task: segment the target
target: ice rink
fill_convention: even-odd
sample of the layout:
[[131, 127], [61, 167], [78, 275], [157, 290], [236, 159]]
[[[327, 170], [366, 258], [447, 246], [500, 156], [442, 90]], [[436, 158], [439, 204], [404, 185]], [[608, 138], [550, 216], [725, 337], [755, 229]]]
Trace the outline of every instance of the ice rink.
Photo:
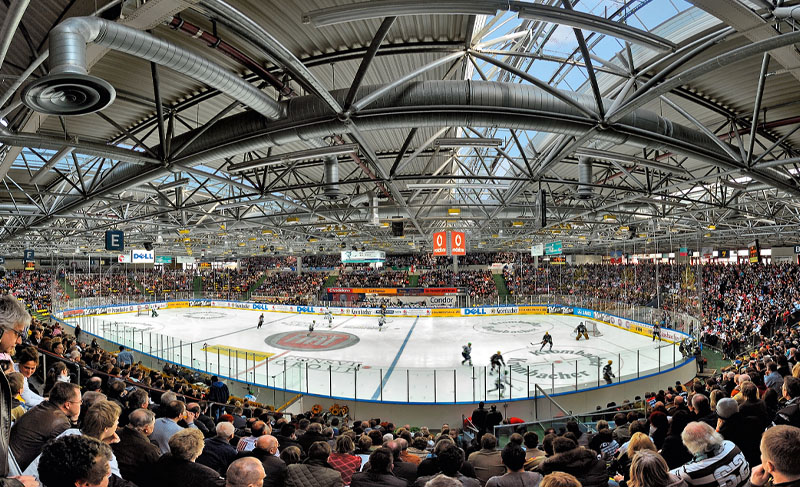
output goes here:
[[[261, 311], [212, 308], [159, 309], [159, 317], [139, 316], [135, 313], [94, 317], [87, 331], [165, 359], [227, 377], [300, 392], [350, 398], [406, 402], [468, 402], [477, 400], [520, 398], [535, 394], [535, 384], [549, 393], [593, 387], [606, 383], [600, 370], [611, 360], [615, 383], [669, 368], [682, 361], [676, 346], [599, 322], [597, 326], [602, 336], [576, 341], [574, 328], [587, 318], [559, 315], [494, 315], [453, 318], [429, 317], [387, 317], [387, 323], [380, 332], [376, 316], [335, 316], [330, 328], [322, 315], [264, 312], [264, 327], [256, 329]], [[500, 350], [506, 362], [499, 388], [497, 376], [487, 370], [490, 356]], [[473, 366], [462, 365], [461, 346], [471, 341]], [[546, 331], [552, 335], [554, 345], [540, 350], [540, 341]], [[316, 321], [315, 331], [308, 333], [310, 322]]]

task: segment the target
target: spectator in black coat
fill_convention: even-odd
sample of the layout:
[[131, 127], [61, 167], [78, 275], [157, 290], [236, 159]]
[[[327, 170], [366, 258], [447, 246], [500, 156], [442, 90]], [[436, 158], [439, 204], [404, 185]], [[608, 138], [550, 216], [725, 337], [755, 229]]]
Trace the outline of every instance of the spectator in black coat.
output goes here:
[[553, 442], [554, 455], [546, 459], [540, 466], [541, 473], [545, 475], [557, 471], [568, 473], [575, 476], [580, 482], [583, 487], [607, 487], [608, 481], [605, 464], [597, 459], [596, 455], [590, 450], [578, 447], [577, 443], [570, 439], [558, 436]]
[[725, 439], [731, 441], [741, 450], [749, 464], [753, 466], [757, 465], [761, 462], [759, 446], [763, 431], [759, 418], [744, 415], [735, 400], [730, 398], [723, 398], [717, 404], [718, 423], [717, 430]]
[[407, 487], [408, 483], [405, 479], [398, 478], [393, 473], [393, 455], [390, 449], [385, 447], [380, 447], [371, 453], [369, 458], [368, 467], [365, 464], [365, 471], [355, 473], [352, 478], [350, 487]]
[[232, 424], [228, 422], [220, 422], [216, 427], [216, 435], [205, 440], [202, 454], [196, 460], [197, 463], [210, 467], [221, 475], [224, 475], [230, 465], [237, 458], [237, 451], [229, 442], [233, 438], [234, 428]]
[[478, 430], [477, 438], [478, 442], [479, 442], [482, 435], [486, 433], [486, 423], [487, 417], [489, 413], [485, 408], [484, 402], [480, 402], [477, 408], [473, 410], [471, 418], [472, 423]]
[[307, 454], [309, 449], [312, 444], [318, 441], [326, 442], [327, 444], [328, 437], [322, 434], [322, 425], [318, 423], [310, 423], [307, 428], [305, 434], [297, 438], [297, 442], [303, 451], [303, 452]]
[[120, 441], [110, 445], [117, 460], [122, 477], [140, 486], [151, 485], [151, 476], [153, 468], [161, 455], [160, 449], [155, 445], [151, 443], [148, 437], [153, 433], [155, 416], [152, 411], [140, 408], [135, 410], [128, 415], [128, 425], [118, 429], [117, 434]]
[[261, 461], [266, 475], [264, 482], [264, 487], [283, 487], [285, 483], [287, 471], [287, 464], [280, 458], [275, 456], [278, 451], [278, 441], [274, 436], [268, 435], [264, 435], [257, 438], [254, 450], [248, 451], [243, 451], [239, 453], [239, 457], [253, 457]]
[[224, 487], [225, 481], [215, 470], [195, 462], [196, 458], [202, 453], [204, 446], [204, 439], [202, 434], [198, 429], [188, 428], [177, 432], [168, 441], [170, 452], [163, 455], [156, 464], [153, 477], [154, 481], [153, 485], [157, 487], [173, 487], [179, 485], [183, 485], [195, 487]]
[[691, 414], [685, 411], [679, 411], [673, 416], [666, 436], [664, 439], [660, 453], [670, 469], [678, 468], [692, 459], [692, 456], [686, 448], [682, 441], [681, 434], [688, 423], [696, 420]]
[[294, 446], [301, 450], [302, 453], [305, 454], [305, 452], [299, 444], [295, 435], [295, 426], [289, 423], [285, 423], [281, 428], [280, 433], [274, 435], [279, 443], [279, 451], [283, 452], [284, 449], [290, 446]]

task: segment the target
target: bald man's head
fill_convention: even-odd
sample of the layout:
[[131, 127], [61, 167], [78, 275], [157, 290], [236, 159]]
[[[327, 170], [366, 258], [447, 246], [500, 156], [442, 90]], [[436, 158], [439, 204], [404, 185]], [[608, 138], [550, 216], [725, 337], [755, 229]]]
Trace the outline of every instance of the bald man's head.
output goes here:
[[263, 487], [263, 480], [266, 475], [261, 461], [253, 457], [246, 457], [234, 461], [228, 468], [226, 474], [227, 481], [225, 487]]
[[267, 451], [273, 455], [278, 448], [278, 440], [274, 436], [268, 435], [264, 435], [257, 438], [255, 443], [255, 447], [259, 449]]

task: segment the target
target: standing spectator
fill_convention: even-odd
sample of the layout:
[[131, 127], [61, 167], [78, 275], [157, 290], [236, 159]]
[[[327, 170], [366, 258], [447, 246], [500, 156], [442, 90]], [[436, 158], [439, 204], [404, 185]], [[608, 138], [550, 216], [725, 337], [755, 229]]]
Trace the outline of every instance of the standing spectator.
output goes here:
[[234, 426], [228, 422], [221, 422], [216, 425], [216, 435], [211, 438], [205, 439], [203, 452], [196, 460], [197, 463], [207, 466], [217, 471], [220, 475], [224, 474], [230, 465], [237, 457], [237, 450], [229, 443], [234, 435]]
[[513, 444], [508, 444], [503, 450], [501, 456], [507, 471], [504, 475], [491, 477], [486, 483], [486, 487], [537, 487], [540, 483], [542, 476], [538, 473], [524, 471], [524, 467], [526, 460], [526, 453], [521, 446]]
[[406, 480], [396, 477], [393, 473], [393, 454], [387, 447], [381, 447], [371, 453], [368, 464], [369, 466], [368, 470], [354, 474], [352, 480], [351, 487], [406, 487], [408, 484]]
[[239, 452], [240, 457], [252, 456], [257, 459], [262, 463], [266, 476], [264, 487], [283, 487], [285, 482], [287, 470], [287, 465], [282, 459], [277, 456], [278, 450], [278, 440], [273, 436], [269, 435], [265, 435], [258, 438], [254, 449], [248, 452]]
[[185, 404], [181, 401], [173, 400], [168, 403], [164, 411], [166, 416], [156, 419], [153, 433], [151, 435], [151, 441], [158, 445], [163, 454], [170, 452], [169, 441], [172, 436], [183, 429], [178, 423], [186, 415]]
[[120, 472], [123, 478], [132, 482], [139, 486], [150, 485], [152, 481], [151, 476], [152, 470], [161, 454], [160, 448], [150, 442], [149, 437], [154, 431], [155, 415], [151, 410], [139, 408], [132, 411], [128, 416], [128, 424], [124, 427], [119, 429], [117, 433], [120, 441], [110, 445], [118, 461]]
[[233, 462], [227, 470], [226, 476], [227, 478], [226, 487], [262, 487], [266, 474], [262, 465], [259, 461], [253, 458], [242, 458]]
[[761, 487], [767, 485], [771, 477], [771, 485], [776, 486], [796, 487], [800, 478], [800, 439], [800, 428], [784, 425], [778, 425], [766, 431], [762, 438], [760, 447], [762, 463], [753, 468], [750, 480], [753, 487]]
[[201, 454], [204, 446], [204, 437], [198, 429], [186, 428], [174, 434], [169, 440], [169, 452], [163, 455], [158, 461], [155, 467], [153, 476], [156, 487], [171, 487], [182, 485], [197, 487], [221, 487], [225, 486], [225, 480], [215, 471], [207, 466], [195, 463], [196, 458]]
[[130, 351], [126, 350], [124, 346], [120, 345], [119, 348], [119, 352], [117, 355], [117, 366], [122, 368], [126, 365], [131, 366], [134, 362], [134, 356]]
[[29, 411], [16, 422], [11, 429], [11, 439], [10, 446], [20, 470], [24, 471], [37, 455], [41, 452], [44, 445], [48, 441], [56, 437], [71, 427], [71, 421], [78, 421], [82, 402], [80, 388], [75, 384], [59, 382], [52, 388], [49, 399]]
[[353, 474], [361, 470], [362, 462], [361, 457], [353, 454], [355, 447], [351, 437], [342, 435], [336, 438], [335, 449], [329, 456], [327, 461], [331, 466], [342, 474], [342, 480], [345, 485], [349, 485]]
[[477, 408], [473, 410], [471, 418], [472, 423], [478, 430], [477, 436], [477, 440], [480, 441], [481, 437], [486, 433], [486, 420], [488, 415], [488, 411], [485, 408], [484, 402], [480, 402]]
[[341, 473], [332, 468], [327, 462], [330, 452], [330, 447], [327, 442], [319, 441], [311, 445], [308, 452], [308, 457], [301, 463], [290, 465], [288, 467], [286, 487], [343, 487]]
[[[689, 486], [702, 486], [741, 487], [747, 484], [750, 474], [750, 468], [743, 454], [735, 444], [727, 440], [705, 423], [699, 422], [688, 423], [681, 436], [685, 445], [695, 459], [670, 472], [686, 481]], [[714, 471], [725, 471], [727, 476], [717, 479], [713, 476]]]
[[94, 438], [82, 435], [68, 435], [63, 437], [56, 439], [44, 446], [39, 464], [38, 474], [43, 483], [48, 487], [58, 487], [95, 486], [108, 485], [108, 477], [110, 473], [110, 463], [112, 452], [108, 445]]
[[223, 382], [219, 380], [217, 376], [212, 376], [210, 388], [206, 399], [210, 402], [219, 404], [212, 404], [211, 409], [211, 415], [216, 420], [224, 409], [223, 405], [227, 403], [230, 395], [227, 385]]
[[39, 364], [39, 352], [33, 347], [26, 347], [21, 350], [17, 356], [17, 361], [16, 368], [24, 377], [24, 383], [23, 392], [21, 396], [24, 402], [24, 407], [29, 410], [44, 401], [44, 398], [31, 388], [29, 381], [30, 377], [34, 374]]
[[485, 422], [487, 432], [494, 433], [494, 427], [502, 423], [503, 419], [502, 413], [498, 411], [496, 405], [492, 405], [488, 414], [486, 418], [486, 424]]
[[481, 438], [481, 450], [473, 453], [469, 456], [468, 461], [475, 469], [476, 476], [483, 486], [492, 477], [502, 475], [506, 470], [502, 460], [500, 451], [496, 451], [497, 443], [497, 439], [493, 434], [487, 433]]

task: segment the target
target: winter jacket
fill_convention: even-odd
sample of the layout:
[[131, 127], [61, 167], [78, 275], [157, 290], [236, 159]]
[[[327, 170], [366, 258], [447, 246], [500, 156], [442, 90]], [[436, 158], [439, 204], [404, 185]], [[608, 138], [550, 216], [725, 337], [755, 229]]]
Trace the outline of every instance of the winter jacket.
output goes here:
[[131, 427], [124, 427], [117, 430], [120, 441], [110, 445], [117, 459], [122, 477], [140, 486], [150, 485], [152, 471], [161, 454], [160, 449], [150, 441], [147, 436]]
[[216, 436], [205, 440], [203, 450], [201, 454], [196, 460], [197, 463], [207, 466], [211, 468], [221, 475], [225, 475], [228, 467], [237, 457], [237, 450], [224, 439], [218, 436]]
[[554, 455], [545, 460], [540, 467], [541, 473], [546, 476], [548, 474], [555, 471], [559, 471], [571, 474], [578, 479], [583, 487], [607, 487], [608, 481], [605, 464], [597, 459], [596, 454], [590, 450], [578, 447], [572, 450]]
[[269, 451], [258, 448], [252, 449], [254, 450], [239, 453], [239, 458], [246, 457], [254, 457], [261, 461], [266, 474], [264, 481], [264, 487], [284, 487], [287, 473], [287, 466], [283, 460], [269, 453]]
[[0, 394], [3, 394], [0, 398], [0, 487], [23, 487], [23, 484], [17, 480], [5, 478], [9, 473], [8, 457], [9, 443], [9, 437], [11, 426], [11, 399], [12, 395], [8, 381], [4, 373], [0, 371]]
[[[453, 477], [457, 480], [460, 481], [463, 487], [480, 487], [480, 483], [477, 479], [464, 476], [463, 474], [459, 473], [457, 477]], [[419, 477], [414, 484], [414, 487], [424, 487], [427, 482], [433, 478], [439, 474], [422, 477]]]
[[760, 424], [760, 418], [752, 416], [745, 416], [742, 412], [738, 412], [724, 420], [718, 431], [725, 439], [731, 441], [741, 450], [749, 464], [753, 466], [761, 464], [761, 454], [760, 449], [761, 437], [764, 431]]
[[353, 475], [350, 487], [407, 487], [408, 483], [403, 479], [397, 477], [392, 474], [378, 474], [370, 472], [358, 472]]
[[325, 461], [307, 459], [304, 463], [289, 465], [288, 469], [286, 483], [286, 487], [343, 487], [343, 483], [341, 473], [331, 467]]
[[[70, 419], [58, 406], [49, 401], [45, 401], [30, 410], [15, 423], [11, 429], [11, 436], [10, 447], [21, 470], [25, 470], [28, 466], [40, 453], [45, 444], [71, 427]], [[10, 396], [7, 403], [10, 407]], [[4, 435], [4, 439], [9, 437]]]
[[225, 481], [217, 472], [207, 466], [188, 461], [174, 456], [170, 453], [166, 453], [160, 458], [155, 467], [153, 478], [155, 487], [172, 487], [180, 485], [184, 486], [201, 487], [225, 487]]
[[542, 475], [535, 472], [509, 472], [501, 476], [495, 476], [489, 479], [486, 484], [486, 487], [538, 487], [542, 479]]
[[483, 486], [491, 477], [503, 475], [507, 470], [502, 462], [500, 451], [483, 449], [469, 455], [468, 461], [475, 469], [476, 476]]
[[693, 457], [683, 443], [680, 435], [667, 435], [664, 440], [660, 453], [666, 462], [669, 469], [674, 469], [679, 467], [690, 461]]

